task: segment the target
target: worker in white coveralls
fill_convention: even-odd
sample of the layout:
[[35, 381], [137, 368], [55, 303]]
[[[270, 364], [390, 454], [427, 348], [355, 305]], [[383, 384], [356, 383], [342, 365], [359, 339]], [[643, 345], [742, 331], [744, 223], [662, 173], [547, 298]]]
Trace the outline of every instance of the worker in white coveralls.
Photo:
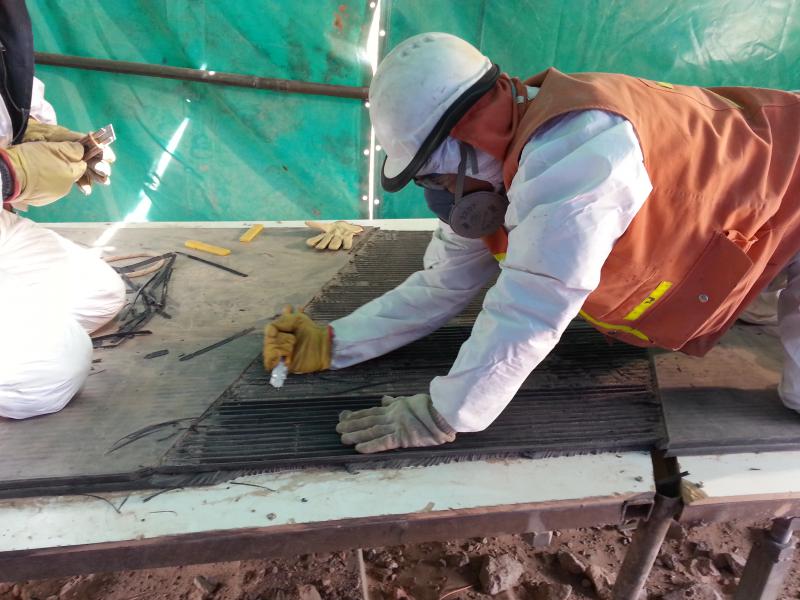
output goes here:
[[794, 259], [800, 248], [800, 94], [753, 88], [700, 88], [601, 73], [566, 75], [552, 68], [524, 81], [510, 77], [464, 40], [444, 33], [427, 33], [405, 40], [383, 59], [369, 88], [370, 113], [378, 141], [388, 154], [382, 170], [382, 187], [395, 192], [414, 179], [442, 221], [425, 253], [424, 268], [393, 290], [328, 326], [314, 323], [303, 313], [287, 311], [265, 330], [264, 366], [271, 369], [283, 358], [294, 373], [343, 368], [381, 355], [430, 333], [458, 314], [499, 270], [499, 276], [449, 374], [432, 380], [429, 394], [384, 399], [383, 406], [342, 414], [337, 429], [343, 442], [364, 453], [453, 442], [457, 433], [483, 430], [501, 413], [525, 380], [554, 347], [571, 320], [578, 315], [610, 337], [643, 347], [660, 347], [702, 356], [768, 284], [784, 271], [789, 280], [780, 295], [779, 330], [787, 358], [779, 393], [786, 406], [800, 411], [800, 262]]
[[89, 374], [92, 357], [92, 345], [89, 334], [111, 320], [125, 303], [124, 284], [112, 268], [89, 251], [15, 213], [51, 203], [66, 195], [76, 182], [87, 193], [98, 173], [106, 182], [110, 172], [111, 154], [93, 164], [91, 174], [82, 158], [85, 149], [77, 140], [85, 135], [57, 126], [54, 111], [43, 98], [44, 85], [33, 77], [33, 46], [30, 20], [23, 0], [3, 0], [0, 4], [1, 75], [5, 83], [0, 104], [0, 181], [4, 207], [0, 212], [0, 417], [19, 419], [55, 412], [64, 407], [77, 392]]

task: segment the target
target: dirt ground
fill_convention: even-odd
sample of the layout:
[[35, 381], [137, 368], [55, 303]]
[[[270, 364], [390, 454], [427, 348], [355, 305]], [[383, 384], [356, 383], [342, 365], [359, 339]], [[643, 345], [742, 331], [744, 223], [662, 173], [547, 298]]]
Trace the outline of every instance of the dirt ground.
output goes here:
[[[555, 532], [549, 545], [537, 548], [518, 535], [369, 549], [362, 551], [371, 600], [593, 600], [609, 598], [610, 585], [629, 544], [632, 528], [609, 527]], [[357, 552], [330, 553], [306, 555], [289, 560], [247, 561], [100, 574], [71, 578], [0, 584], [0, 600], [278, 600], [357, 600], [362, 598]], [[754, 535], [754, 529], [764, 523], [736, 522], [686, 527], [674, 525], [648, 582], [646, 600], [710, 600], [731, 598]], [[798, 552], [780, 600], [800, 600], [800, 556]]]

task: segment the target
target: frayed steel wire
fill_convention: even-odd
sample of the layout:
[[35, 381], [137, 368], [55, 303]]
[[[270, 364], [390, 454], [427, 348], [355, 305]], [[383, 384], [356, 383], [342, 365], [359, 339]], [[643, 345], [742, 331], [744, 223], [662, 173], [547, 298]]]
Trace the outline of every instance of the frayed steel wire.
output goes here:
[[[119, 327], [116, 332], [98, 337], [93, 339], [93, 347], [98, 348], [105, 348], [116, 347], [128, 338], [144, 333], [143, 328], [152, 318], [156, 314], [168, 319], [172, 317], [165, 310], [168, 296], [169, 284], [173, 271], [176, 258], [176, 253], [170, 252], [157, 257], [153, 257], [139, 263], [122, 267], [112, 267], [125, 281], [128, 290], [133, 296], [121, 313], [119, 319]], [[164, 263], [160, 269], [153, 273], [145, 283], [138, 285], [129, 278], [125, 273], [163, 259]]]

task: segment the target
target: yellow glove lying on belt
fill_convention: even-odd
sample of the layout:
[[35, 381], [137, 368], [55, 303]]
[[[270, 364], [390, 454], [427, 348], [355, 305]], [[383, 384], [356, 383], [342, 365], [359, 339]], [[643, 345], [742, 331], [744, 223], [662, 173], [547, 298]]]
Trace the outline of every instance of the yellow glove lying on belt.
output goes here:
[[[111, 165], [116, 161], [116, 156], [110, 146], [102, 146], [102, 154], [90, 159], [85, 174], [76, 182], [78, 187], [85, 196], [92, 193], [92, 186], [95, 182], [105, 185], [110, 185]], [[44, 141], [48, 142], [81, 141], [87, 134], [78, 132], [56, 125], [43, 123], [31, 118], [28, 122], [22, 142]]]
[[324, 250], [326, 249], [334, 251], [342, 248], [349, 251], [352, 248], [354, 236], [364, 231], [363, 228], [345, 221], [337, 221], [333, 223], [322, 223], [314, 221], [306, 221], [305, 224], [309, 227], [323, 232], [311, 238], [307, 239], [306, 244], [319, 250]]
[[331, 359], [331, 341], [332, 333], [329, 326], [317, 324], [301, 310], [293, 311], [292, 306], [286, 306], [281, 316], [265, 327], [263, 355], [263, 363], [266, 370], [273, 370], [283, 358], [290, 373], [310, 373], [330, 369]]
[[9, 147], [2, 151], [15, 183], [15, 195], [9, 200], [14, 204], [18, 203], [23, 206], [41, 206], [54, 202], [68, 193], [72, 185], [84, 175], [88, 166], [83, 160], [84, 148], [80, 143], [69, 141], [61, 142], [27, 142]]

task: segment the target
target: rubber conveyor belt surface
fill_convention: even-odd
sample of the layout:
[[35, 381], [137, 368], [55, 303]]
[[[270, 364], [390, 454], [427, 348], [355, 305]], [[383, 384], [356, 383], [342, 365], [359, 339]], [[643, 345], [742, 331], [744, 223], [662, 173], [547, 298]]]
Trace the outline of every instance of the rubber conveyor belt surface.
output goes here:
[[[17, 431], [12, 426], [41, 426], [41, 444], [16, 447], [17, 461], [6, 461], [7, 477], [0, 479], [0, 497], [102, 492], [106, 490], [182, 487], [215, 483], [244, 473], [311, 466], [346, 465], [377, 461], [385, 466], [500, 456], [539, 456], [651, 448], [663, 439], [663, 426], [650, 357], [644, 350], [618, 344], [612, 346], [582, 322], [572, 325], [552, 355], [532, 373], [512, 403], [489, 429], [481, 433], [460, 435], [455, 443], [432, 449], [407, 450], [372, 456], [360, 455], [340, 444], [335, 428], [340, 410], [376, 406], [383, 394], [400, 395], [426, 391], [431, 378], [447, 373], [481, 306], [480, 296], [443, 329], [398, 351], [349, 369], [306, 376], [289, 376], [283, 389], [272, 389], [257, 353], [261, 336], [251, 335], [190, 361], [169, 360], [173, 353], [156, 360], [143, 360], [142, 354], [165, 347], [176, 348], [180, 339], [191, 333], [191, 311], [176, 311], [175, 320], [159, 323], [158, 340], [134, 340], [101, 356], [110, 378], [91, 377], [91, 387], [66, 411], [30, 422], [7, 424], [6, 433]], [[315, 318], [325, 321], [341, 316], [396, 286], [420, 267], [431, 232], [365, 232], [365, 240], [306, 307]], [[197, 281], [187, 276], [201, 266], [186, 263], [176, 277], [176, 302], [208, 292], [210, 304], [236, 295], [236, 303], [214, 304], [215, 315], [227, 314], [219, 332], [189, 341], [192, 350], [224, 337], [234, 316], [256, 314], [265, 294], [285, 299], [286, 291], [269, 288], [272, 270], [257, 268], [266, 262], [262, 251], [239, 257], [251, 275], [232, 291], [230, 279]], [[267, 237], [267, 250], [300, 253], [290, 256], [296, 263], [308, 256], [309, 277], [319, 275], [320, 264], [345, 257], [307, 253], [301, 231]], [[55, 457], [68, 457], [70, 470], [66, 472]], [[154, 242], [163, 246], [165, 233], [159, 231]], [[39, 470], [31, 478], [21, 475], [35, 466]], [[166, 334], [167, 326], [180, 326], [182, 331]], [[177, 230], [173, 247], [187, 234]], [[246, 317], [234, 329], [250, 324], [253, 317]], [[77, 422], [84, 428], [63, 428]], [[148, 372], [147, 387], [140, 379]], [[239, 313], [244, 303], [250, 312]]]
[[[622, 450], [648, 450], [663, 438], [663, 424], [650, 357], [645, 350], [621, 344], [609, 345], [604, 337], [582, 323], [572, 324], [553, 353], [530, 376], [508, 408], [485, 432], [459, 435], [455, 443], [433, 448], [411, 449], [373, 456], [360, 455], [340, 444], [335, 428], [339, 412], [375, 406], [383, 395], [408, 395], [427, 391], [431, 378], [447, 373], [480, 308], [480, 297], [448, 326], [429, 336], [383, 357], [341, 371], [290, 377], [282, 389], [272, 388], [259, 356], [169, 452], [161, 469], [183, 471], [288, 468], [369, 462], [424, 464], [445, 460], [517, 455], [536, 456]], [[344, 315], [397, 285], [421, 266], [421, 257], [431, 234], [427, 232], [378, 232], [374, 233], [354, 257], [309, 304], [306, 311], [323, 322]]]

